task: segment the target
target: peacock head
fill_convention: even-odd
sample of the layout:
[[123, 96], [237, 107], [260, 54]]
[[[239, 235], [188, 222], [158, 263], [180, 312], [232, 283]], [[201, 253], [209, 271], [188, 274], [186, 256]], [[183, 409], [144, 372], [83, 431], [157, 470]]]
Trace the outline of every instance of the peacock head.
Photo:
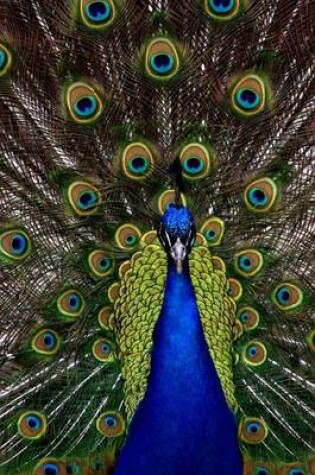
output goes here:
[[170, 204], [161, 219], [158, 231], [159, 238], [166, 252], [173, 260], [176, 266], [177, 272], [181, 273], [183, 269], [183, 264], [190, 252], [195, 240], [196, 234], [196, 230], [193, 217], [189, 209], [186, 206]]

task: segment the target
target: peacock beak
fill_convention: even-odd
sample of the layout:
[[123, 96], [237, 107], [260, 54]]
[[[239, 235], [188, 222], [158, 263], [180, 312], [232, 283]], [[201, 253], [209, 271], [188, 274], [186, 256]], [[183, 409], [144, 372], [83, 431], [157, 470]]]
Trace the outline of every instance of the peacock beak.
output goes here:
[[175, 243], [171, 248], [171, 257], [173, 258], [174, 262], [176, 265], [177, 273], [181, 275], [183, 268], [183, 263], [187, 255], [187, 248], [181, 241], [179, 237], [177, 237], [177, 239]]

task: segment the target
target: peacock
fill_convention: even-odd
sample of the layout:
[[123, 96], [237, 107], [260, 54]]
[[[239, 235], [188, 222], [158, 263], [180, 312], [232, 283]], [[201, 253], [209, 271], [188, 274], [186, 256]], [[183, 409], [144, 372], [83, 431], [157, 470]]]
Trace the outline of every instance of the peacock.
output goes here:
[[315, 1], [308, 0], [1, 0], [0, 5], [0, 368], [0, 475], [315, 475], [315, 302], [314, 295], [315, 227]]

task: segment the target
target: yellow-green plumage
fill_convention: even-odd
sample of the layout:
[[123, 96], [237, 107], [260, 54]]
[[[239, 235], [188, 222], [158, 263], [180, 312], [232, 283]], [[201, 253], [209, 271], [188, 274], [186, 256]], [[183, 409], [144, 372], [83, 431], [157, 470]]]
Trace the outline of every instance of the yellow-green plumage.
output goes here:
[[[110, 475], [129, 436], [135, 414], [147, 394], [155, 329], [161, 315], [171, 253], [161, 238], [161, 217], [172, 203], [189, 208], [196, 224], [196, 240], [187, 260], [205, 340], [228, 405], [235, 415], [235, 431], [244, 462], [243, 475], [314, 475], [315, 418], [314, 215], [315, 164], [313, 147], [315, 75], [313, 55], [315, 10], [312, 1], [275, 0], [186, 0], [182, 2], [159, 0], [5, 0], [0, 3], [0, 377], [0, 475]], [[163, 467], [166, 446], [152, 470], [178, 475], [174, 467]], [[197, 470], [201, 450], [196, 450], [184, 471]], [[192, 432], [181, 448], [181, 455], [198, 436]], [[234, 467], [227, 468], [228, 475], [234, 475]], [[182, 434], [172, 440], [181, 443]], [[187, 309], [182, 301], [183, 316]]]

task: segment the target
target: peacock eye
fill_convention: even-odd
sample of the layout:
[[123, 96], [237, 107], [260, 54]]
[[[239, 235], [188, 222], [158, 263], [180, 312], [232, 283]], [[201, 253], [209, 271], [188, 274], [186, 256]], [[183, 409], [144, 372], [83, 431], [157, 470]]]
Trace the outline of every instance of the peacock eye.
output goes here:
[[[175, 204], [175, 190], [171, 189], [163, 192], [162, 192], [158, 198], [158, 209], [161, 215], [164, 215], [165, 211], [171, 206]], [[184, 206], [188, 205], [185, 197], [183, 193], [181, 193], [181, 204]]]
[[60, 338], [56, 332], [49, 330], [44, 329], [40, 331], [33, 337], [31, 345], [34, 351], [40, 354], [47, 355], [52, 355], [56, 354], [60, 347], [61, 343]]
[[158, 38], [153, 40], [147, 45], [145, 57], [145, 69], [148, 75], [153, 78], [159, 80], [167, 80], [173, 77], [178, 72], [180, 65], [179, 57], [176, 46], [171, 40], [164, 38]]
[[304, 470], [296, 468], [292, 469], [291, 469], [289, 473], [289, 475], [305, 475], [305, 474]]
[[98, 30], [104, 29], [110, 26], [115, 18], [117, 13], [114, 2], [111, 0], [81, 0], [81, 16], [84, 24], [91, 29]]
[[184, 147], [180, 152], [180, 159], [183, 169], [183, 175], [185, 179], [191, 181], [195, 181], [206, 177], [209, 173], [213, 164], [214, 154], [212, 150], [198, 143], [190, 143]]
[[64, 462], [48, 458], [50, 459], [45, 459], [40, 462], [36, 467], [34, 473], [34, 475], [66, 475], [71, 474], [75, 475], [77, 473], [81, 473], [81, 471], [77, 472], [73, 471], [68, 471], [68, 466]]
[[239, 252], [234, 259], [234, 266], [236, 271], [241, 275], [245, 277], [252, 277], [258, 274], [262, 268], [264, 264], [264, 260], [263, 256], [259, 251], [250, 249]]
[[98, 418], [96, 423], [98, 431], [103, 435], [109, 437], [117, 437], [123, 434], [125, 430], [125, 422], [120, 413], [116, 412], [106, 412]]
[[240, 0], [205, 0], [205, 9], [212, 18], [216, 20], [230, 20], [236, 16], [239, 12], [240, 8]]
[[72, 209], [74, 210], [77, 215], [82, 216], [88, 216], [94, 214], [98, 209], [101, 203], [101, 196], [99, 190], [93, 185], [87, 182], [81, 181], [76, 181], [69, 186], [67, 193], [68, 200]]
[[95, 250], [89, 254], [88, 259], [88, 263], [90, 271], [97, 277], [104, 277], [110, 275], [114, 270], [114, 264], [113, 259], [108, 256], [103, 250]]
[[248, 417], [243, 419], [240, 424], [239, 430], [240, 438], [245, 442], [251, 444], [258, 444], [264, 441], [268, 434], [268, 428], [266, 424], [263, 419], [255, 418]]
[[211, 217], [213, 218], [208, 219], [202, 226], [200, 231], [205, 237], [209, 246], [216, 246], [221, 244], [224, 234], [225, 228], [224, 221], [219, 218], [215, 217]]
[[87, 17], [93, 22], [97, 24], [102, 23], [108, 20], [111, 14], [111, 7], [108, 2], [103, 0], [104, 1], [94, 1], [86, 5], [85, 10]]
[[98, 361], [105, 362], [113, 362], [115, 359], [114, 353], [111, 342], [105, 338], [101, 338], [94, 342], [92, 350], [94, 356]]
[[80, 316], [83, 311], [85, 304], [84, 300], [82, 296], [78, 291], [74, 290], [67, 290], [60, 295], [57, 300], [57, 307], [62, 316], [76, 318]]
[[259, 366], [263, 364], [266, 360], [267, 356], [267, 352], [266, 348], [261, 342], [255, 341], [247, 344], [244, 350], [243, 355], [244, 362], [249, 366]]
[[135, 226], [130, 224], [126, 224], [121, 226], [120, 226], [116, 232], [115, 236], [115, 240], [118, 246], [122, 249], [130, 250], [135, 248], [139, 243], [141, 238], [141, 233], [139, 229]]
[[44, 436], [46, 431], [47, 427], [46, 417], [41, 413], [36, 411], [32, 412], [33, 411], [29, 411], [24, 413], [19, 417], [18, 422], [18, 429], [19, 433], [23, 438], [33, 440], [38, 439]]
[[94, 88], [87, 84], [82, 82], [77, 82], [68, 87], [66, 95], [66, 102], [68, 111], [71, 117], [75, 122], [85, 124], [91, 124], [100, 116], [103, 111], [104, 105], [102, 100]]
[[229, 278], [228, 281], [229, 288], [228, 289], [228, 295], [233, 298], [236, 302], [240, 300], [243, 294], [243, 288], [240, 282], [237, 280], [233, 278]]
[[240, 88], [236, 93], [236, 100], [239, 106], [245, 110], [249, 110], [256, 109], [259, 105], [261, 100], [257, 92], [248, 88]]
[[75, 102], [74, 107], [75, 112], [78, 117], [85, 118], [89, 118], [93, 116], [94, 115], [97, 108], [97, 102], [94, 96], [90, 95], [86, 95], [88, 96], [83, 96], [81, 97]]
[[157, 53], [159, 54], [152, 55], [150, 58], [150, 64], [151, 68], [156, 74], [161, 75], [165, 75], [167, 74], [173, 69], [175, 61], [172, 55], [168, 53]]
[[121, 159], [121, 163], [124, 174], [129, 178], [139, 181], [141, 181], [148, 177], [151, 173], [153, 169], [154, 163], [154, 159], [151, 151], [147, 145], [138, 141], [127, 146], [124, 150]]
[[270, 475], [270, 471], [265, 468], [258, 467], [256, 470], [256, 474], [259, 475]]
[[259, 322], [259, 314], [254, 308], [250, 307], [246, 306], [248, 307], [243, 307], [239, 310], [237, 315], [239, 320], [241, 321], [243, 325], [245, 330], [249, 331], [254, 329], [258, 326]]
[[232, 106], [235, 111], [247, 117], [256, 115], [263, 111], [266, 105], [266, 88], [264, 80], [257, 75], [252, 74], [248, 74], [244, 76], [237, 82], [232, 91]]
[[244, 195], [244, 199], [247, 207], [250, 211], [263, 213], [269, 211], [275, 203], [278, 196], [278, 192], [277, 187], [273, 180], [269, 178], [261, 178], [251, 183], [246, 187]]
[[12, 62], [12, 55], [8, 48], [2, 44], [0, 42], [0, 78], [4, 76], [9, 70], [11, 68]]
[[286, 311], [294, 309], [300, 306], [303, 302], [304, 297], [303, 292], [297, 285], [290, 283], [285, 283], [278, 285], [275, 289], [272, 294], [272, 299], [275, 304], [282, 310]]
[[4, 258], [7, 258], [12, 261], [19, 261], [25, 259], [29, 254], [31, 250], [31, 242], [29, 236], [24, 231], [20, 230], [13, 230], [9, 231], [0, 232], [0, 252]]
[[113, 317], [113, 308], [110, 306], [106, 306], [101, 309], [98, 314], [98, 321], [101, 328], [108, 330], [111, 326], [111, 320]]

